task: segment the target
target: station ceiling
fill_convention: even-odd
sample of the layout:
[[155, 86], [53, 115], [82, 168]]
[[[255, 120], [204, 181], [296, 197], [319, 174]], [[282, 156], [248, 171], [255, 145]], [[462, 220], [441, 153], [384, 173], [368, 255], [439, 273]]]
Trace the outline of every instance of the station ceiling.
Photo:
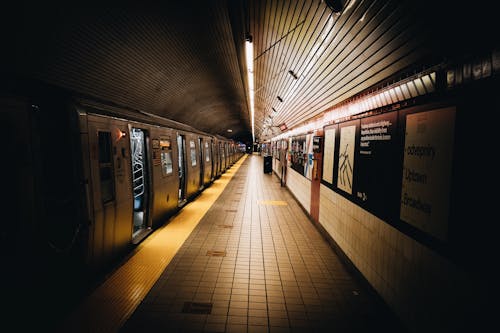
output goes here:
[[491, 5], [479, 2], [465, 6], [449, 1], [436, 3], [417, 1], [385, 0], [340, 0], [341, 11], [334, 10], [323, 0], [208, 0], [202, 1], [125, 2], [113, 6], [102, 4], [97, 7], [68, 2], [52, 5], [42, 2], [21, 2], [1, 13], [2, 58], [1, 69], [3, 78], [12, 77], [38, 81], [66, 89], [77, 94], [134, 110], [152, 113], [187, 124], [204, 131], [246, 142], [251, 141], [251, 120], [244, 43], [250, 35], [254, 46], [255, 138], [262, 139], [280, 133], [279, 126], [283, 124], [290, 128], [374, 86], [384, 84], [431, 66], [469, 55], [497, 44]]

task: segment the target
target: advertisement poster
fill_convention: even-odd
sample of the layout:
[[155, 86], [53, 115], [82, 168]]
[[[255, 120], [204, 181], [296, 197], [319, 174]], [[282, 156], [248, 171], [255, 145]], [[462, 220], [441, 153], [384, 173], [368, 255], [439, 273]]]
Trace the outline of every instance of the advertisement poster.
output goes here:
[[359, 141], [359, 148], [356, 159], [356, 196], [362, 205], [379, 216], [386, 218], [391, 217], [397, 217], [399, 202], [400, 187], [399, 186], [399, 176], [395, 177], [401, 169], [401, 163], [399, 158], [397, 158], [399, 145], [397, 125], [398, 117], [398, 112], [390, 112], [361, 119]]
[[406, 115], [406, 123], [400, 213], [400, 219], [434, 236], [443, 240], [447, 239], [450, 192], [452, 157], [454, 140], [455, 108], [443, 108], [430, 111], [410, 114]]
[[306, 146], [304, 151], [305, 155], [304, 176], [308, 179], [312, 179], [313, 158], [313, 136], [312, 134], [308, 134], [307, 136], [306, 134]]
[[337, 187], [347, 193], [352, 194], [353, 184], [354, 156], [356, 127], [357, 126], [354, 125], [350, 126], [340, 127], [340, 141], [338, 153], [339, 155], [338, 164], [338, 168]]
[[324, 133], [324, 144], [323, 167], [323, 174], [322, 179], [328, 183], [333, 184], [334, 157], [335, 151], [335, 141], [336, 127], [328, 127], [330, 128], [325, 128]]

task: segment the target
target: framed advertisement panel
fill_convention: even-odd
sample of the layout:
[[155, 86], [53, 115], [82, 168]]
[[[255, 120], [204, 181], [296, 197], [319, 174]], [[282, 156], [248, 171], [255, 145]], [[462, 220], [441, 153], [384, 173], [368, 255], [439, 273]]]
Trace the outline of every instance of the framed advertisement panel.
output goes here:
[[405, 132], [403, 152], [403, 168], [401, 192], [400, 216], [401, 220], [441, 240], [447, 240], [450, 200], [451, 172], [453, 156], [455, 119], [456, 111], [454, 107], [448, 107], [422, 112], [405, 114]]
[[334, 184], [334, 165], [336, 142], [336, 134], [338, 130], [338, 125], [332, 125], [324, 128], [323, 160], [322, 177], [322, 181], [323, 181], [331, 185]]
[[389, 219], [393, 219], [397, 217], [399, 205], [401, 162], [400, 154], [401, 146], [398, 134], [398, 111], [394, 111], [374, 116], [367, 117], [361, 119], [359, 141], [359, 148], [356, 154], [356, 195], [357, 203], [381, 218]]
[[345, 193], [351, 195], [356, 192], [354, 190], [355, 184], [354, 185], [355, 176], [354, 178], [355, 170], [355, 153], [357, 150], [356, 137], [358, 136], [359, 128], [359, 120], [355, 120], [353, 121], [349, 121], [339, 124], [339, 132], [340, 138], [337, 153], [338, 158], [336, 186]]

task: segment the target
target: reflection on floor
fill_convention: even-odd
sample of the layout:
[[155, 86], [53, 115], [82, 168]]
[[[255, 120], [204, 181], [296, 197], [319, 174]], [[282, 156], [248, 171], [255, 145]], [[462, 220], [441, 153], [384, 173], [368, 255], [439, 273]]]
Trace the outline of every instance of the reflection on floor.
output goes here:
[[58, 328], [58, 332], [116, 332], [130, 316], [149, 291], [169, 263], [193, 230], [220, 195], [245, 158], [242, 158], [223, 174], [208, 188], [199, 195], [194, 202], [190, 202], [161, 228], [157, 230], [153, 234], [138, 245], [134, 254], [124, 263], [103, 283], [71, 313], [69, 317], [64, 319]]
[[258, 156], [249, 156], [218, 199], [189, 236], [140, 305], [122, 328], [123, 332], [290, 332], [365, 332], [369, 331], [400, 332], [404, 331], [386, 307], [349, 273], [331, 248], [314, 227], [297, 203], [274, 175], [262, 174], [262, 158]]

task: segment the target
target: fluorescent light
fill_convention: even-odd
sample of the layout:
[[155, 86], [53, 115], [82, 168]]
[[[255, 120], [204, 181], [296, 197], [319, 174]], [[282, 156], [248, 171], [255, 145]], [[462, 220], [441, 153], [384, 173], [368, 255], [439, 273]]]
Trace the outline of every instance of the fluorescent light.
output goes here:
[[255, 137], [254, 122], [255, 124], [254, 116], [255, 112], [254, 111], [254, 90], [253, 57], [254, 59], [253, 45], [249, 37], [245, 43], [246, 64], [247, 66], [248, 87], [249, 91], [250, 107], [251, 120], [252, 134], [252, 141], [255, 142]]

